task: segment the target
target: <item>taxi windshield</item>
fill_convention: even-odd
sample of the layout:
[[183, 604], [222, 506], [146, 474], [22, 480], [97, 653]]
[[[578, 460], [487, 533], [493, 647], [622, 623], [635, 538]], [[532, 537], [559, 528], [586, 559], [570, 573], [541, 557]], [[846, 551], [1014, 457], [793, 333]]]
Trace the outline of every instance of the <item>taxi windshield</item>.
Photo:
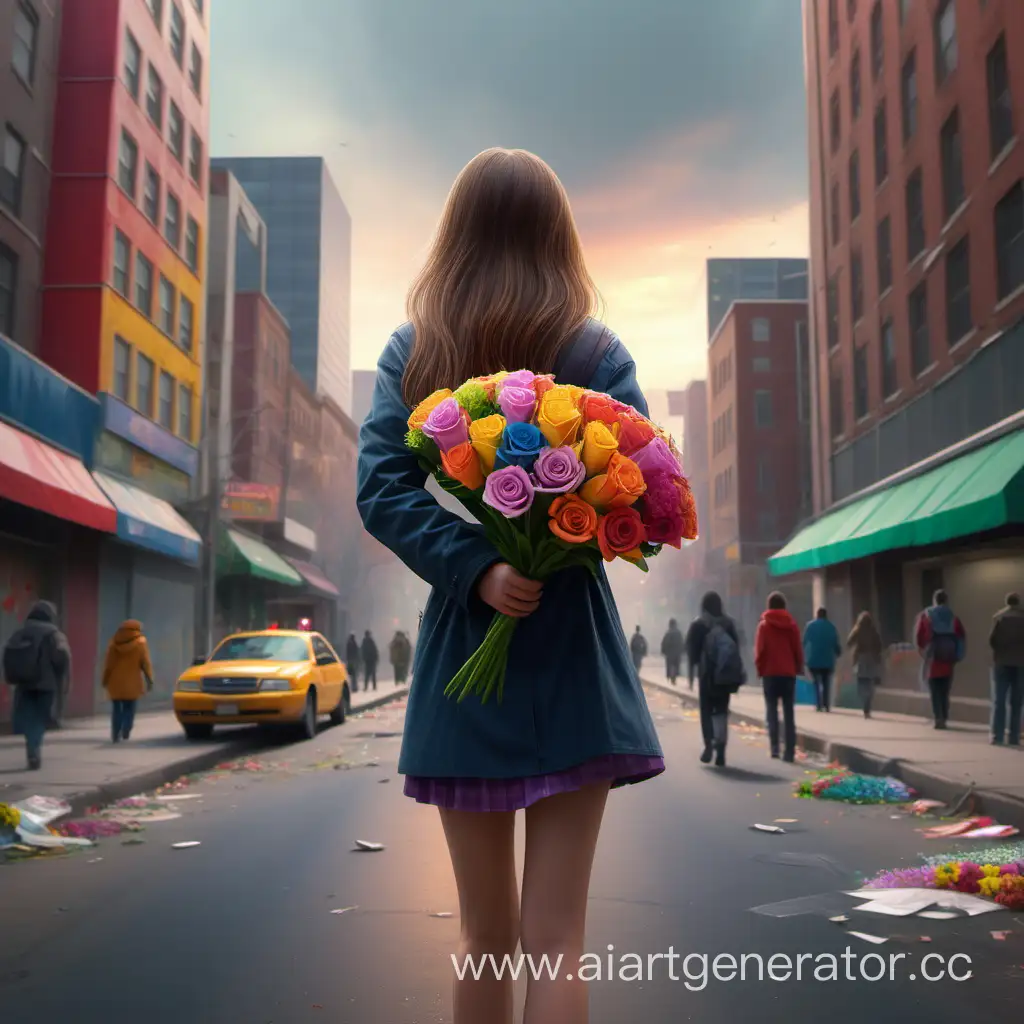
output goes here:
[[285, 636], [262, 636], [237, 636], [226, 639], [213, 653], [210, 661], [227, 661], [250, 660], [281, 662], [294, 662], [305, 661], [310, 658], [308, 643], [304, 638]]

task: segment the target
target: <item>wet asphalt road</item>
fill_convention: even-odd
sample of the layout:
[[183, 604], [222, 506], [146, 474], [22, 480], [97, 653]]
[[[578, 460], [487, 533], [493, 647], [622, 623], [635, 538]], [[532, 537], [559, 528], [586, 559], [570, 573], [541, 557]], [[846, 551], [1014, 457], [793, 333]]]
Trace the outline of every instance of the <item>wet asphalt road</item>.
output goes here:
[[[423, 1024], [450, 1020], [450, 959], [458, 935], [457, 902], [436, 812], [405, 799], [395, 771], [403, 713], [400, 707], [356, 718], [310, 743], [268, 751], [263, 757], [282, 763], [272, 770], [228, 775], [184, 790], [204, 795], [181, 803], [182, 819], [148, 826], [142, 845], [126, 846], [116, 837], [81, 855], [0, 866], [0, 1019], [7, 1023], [71, 1021], [162, 1024]], [[956, 921], [928, 921], [855, 914], [859, 930], [889, 939], [879, 947], [849, 936], [825, 916], [770, 918], [748, 912], [752, 906], [855, 886], [859, 874], [911, 862], [926, 847], [909, 820], [892, 820], [890, 808], [849, 808], [791, 798], [791, 785], [804, 769], [768, 760], [762, 738], [733, 735], [728, 770], [705, 769], [696, 762], [698, 734], [694, 719], [665, 696], [651, 696], [670, 769], [661, 779], [613, 793], [594, 872], [587, 947], [602, 954], [678, 952], [675, 982], [664, 959], [656, 962], [654, 979], [593, 982], [591, 994], [593, 1024], [707, 1022], [749, 1018], [764, 1022], [859, 1022], [872, 1017], [927, 1020], [931, 1023], [1019, 1020], [1024, 978], [1024, 918], [1004, 912]], [[906, 953], [894, 981], [757, 981], [752, 960], [747, 981], [709, 981], [702, 991], [688, 990], [681, 957], [691, 953], [762, 954], [842, 954], [848, 947], [857, 955]], [[930, 953], [970, 955], [975, 978], [964, 983], [911, 981], [921, 957]], [[751, 823], [798, 817], [785, 836], [753, 832]], [[356, 838], [383, 842], [383, 853], [351, 853]], [[825, 855], [812, 863], [789, 863], [794, 855]], [[174, 850], [171, 843], [197, 839], [197, 848]], [[1005, 942], [992, 939], [991, 929], [1012, 929]], [[339, 757], [358, 767], [333, 768]]]

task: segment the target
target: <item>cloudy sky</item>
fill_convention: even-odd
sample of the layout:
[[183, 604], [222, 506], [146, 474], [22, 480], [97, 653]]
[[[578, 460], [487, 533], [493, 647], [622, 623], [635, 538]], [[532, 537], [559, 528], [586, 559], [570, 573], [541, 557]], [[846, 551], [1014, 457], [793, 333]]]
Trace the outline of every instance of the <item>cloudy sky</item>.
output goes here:
[[705, 259], [710, 256], [807, 255], [807, 166], [799, 0], [288, 0], [214, 0], [212, 6], [212, 155], [324, 155], [353, 217], [353, 368], [372, 367], [391, 330], [404, 319], [404, 293], [425, 252], [452, 179], [475, 153], [490, 146], [522, 147], [542, 155], [554, 168], [569, 190], [591, 268], [605, 301], [605, 318], [631, 348], [646, 386], [677, 386], [706, 373]]

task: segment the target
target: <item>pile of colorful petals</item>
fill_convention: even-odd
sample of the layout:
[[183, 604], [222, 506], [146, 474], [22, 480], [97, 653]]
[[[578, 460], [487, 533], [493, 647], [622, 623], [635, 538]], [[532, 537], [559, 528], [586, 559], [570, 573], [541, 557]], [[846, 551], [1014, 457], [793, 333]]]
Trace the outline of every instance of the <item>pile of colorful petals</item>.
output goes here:
[[115, 836], [125, 831], [135, 831], [121, 822], [103, 819], [85, 819], [65, 823], [55, 826], [56, 833], [65, 836], [93, 840]]
[[865, 887], [874, 889], [917, 888], [947, 889], [991, 899], [1011, 910], [1024, 911], [1024, 862], [996, 864], [966, 861], [948, 861], [934, 865], [885, 871], [867, 883]]
[[870, 776], [851, 772], [845, 768], [830, 767], [813, 773], [813, 777], [797, 784], [797, 796], [804, 798], [814, 798], [858, 804], [886, 804], [907, 803], [915, 797], [914, 791], [903, 782], [894, 778]]

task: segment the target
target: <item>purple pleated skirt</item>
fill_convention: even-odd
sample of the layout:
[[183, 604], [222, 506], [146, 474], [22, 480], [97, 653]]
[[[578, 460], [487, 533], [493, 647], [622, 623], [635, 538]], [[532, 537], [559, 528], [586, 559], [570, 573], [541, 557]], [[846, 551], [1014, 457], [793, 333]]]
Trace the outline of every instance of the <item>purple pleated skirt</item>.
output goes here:
[[661, 774], [665, 769], [663, 757], [632, 754], [615, 754], [594, 758], [566, 770], [541, 775], [504, 779], [405, 776], [404, 793], [418, 802], [448, 809], [478, 812], [507, 812], [523, 809], [549, 796], [577, 790], [596, 783], [611, 780], [612, 788], [641, 782]]

